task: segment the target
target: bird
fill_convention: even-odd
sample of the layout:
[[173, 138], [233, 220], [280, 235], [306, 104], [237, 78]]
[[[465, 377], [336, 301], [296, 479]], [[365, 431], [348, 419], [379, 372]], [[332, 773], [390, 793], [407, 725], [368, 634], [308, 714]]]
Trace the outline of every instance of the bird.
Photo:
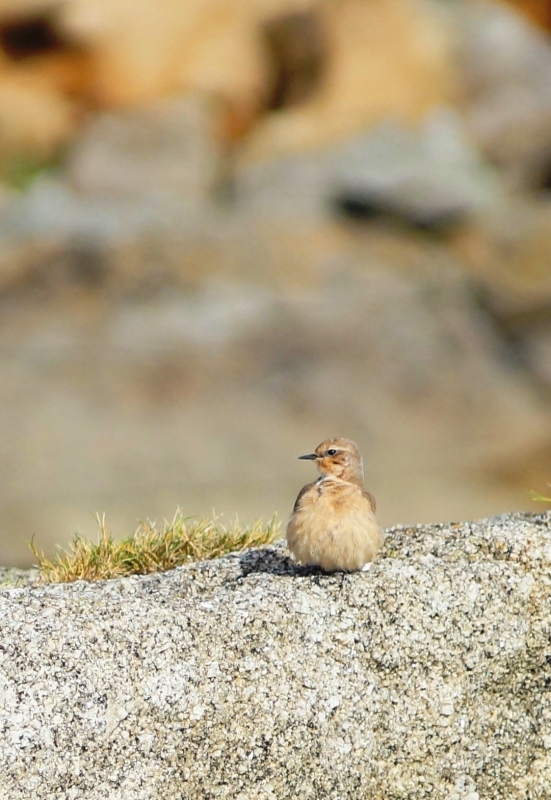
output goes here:
[[317, 480], [304, 486], [298, 495], [288, 523], [286, 535], [288, 547], [295, 559], [305, 565], [319, 566], [325, 572], [348, 571], [360, 571], [369, 565], [383, 545], [383, 536], [375, 517], [376, 505], [375, 498], [363, 488], [363, 461], [361, 453], [356, 443], [347, 438], [331, 438], [322, 442], [313, 453], [298, 458], [315, 461], [320, 475]]

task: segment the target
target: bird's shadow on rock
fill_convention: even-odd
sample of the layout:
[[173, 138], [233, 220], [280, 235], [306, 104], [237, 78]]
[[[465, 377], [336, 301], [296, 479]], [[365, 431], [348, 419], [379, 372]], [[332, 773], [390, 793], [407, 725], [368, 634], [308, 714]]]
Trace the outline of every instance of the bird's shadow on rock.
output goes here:
[[343, 575], [347, 573], [328, 573], [316, 566], [308, 566], [300, 565], [293, 561], [286, 552], [275, 547], [267, 547], [248, 551], [242, 554], [239, 559], [242, 578], [255, 573], [267, 573], [274, 576], [299, 577], [318, 577], [333, 578], [335, 574]]

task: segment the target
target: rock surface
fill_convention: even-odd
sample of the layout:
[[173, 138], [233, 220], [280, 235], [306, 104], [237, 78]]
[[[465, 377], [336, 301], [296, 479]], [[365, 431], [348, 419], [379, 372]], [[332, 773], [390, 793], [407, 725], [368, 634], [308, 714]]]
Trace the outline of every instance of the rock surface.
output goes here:
[[234, 798], [241, 800], [312, 798], [391, 800], [425, 798], [513, 800], [551, 797], [551, 647], [550, 643], [551, 515], [515, 514], [470, 523], [390, 528], [384, 553], [367, 573], [326, 575], [292, 565], [282, 545], [197, 564], [165, 574], [100, 583], [4, 589], [0, 595], [2, 634], [0, 641], [0, 797], [12, 800], [125, 798]]

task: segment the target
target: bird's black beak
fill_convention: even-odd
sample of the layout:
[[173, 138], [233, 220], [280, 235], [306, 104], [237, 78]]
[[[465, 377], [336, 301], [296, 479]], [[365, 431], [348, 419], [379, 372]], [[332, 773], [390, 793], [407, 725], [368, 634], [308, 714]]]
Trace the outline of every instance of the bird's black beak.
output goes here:
[[317, 457], [315, 453], [313, 453], [311, 454], [299, 456], [299, 460], [316, 460]]

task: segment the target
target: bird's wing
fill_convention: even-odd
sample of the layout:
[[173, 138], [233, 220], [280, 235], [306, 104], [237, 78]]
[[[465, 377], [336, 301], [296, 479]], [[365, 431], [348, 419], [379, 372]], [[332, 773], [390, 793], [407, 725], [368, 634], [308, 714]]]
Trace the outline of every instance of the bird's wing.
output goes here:
[[[369, 491], [363, 490], [362, 491], [362, 492], [364, 496], [368, 501], [374, 513], [376, 510], [376, 501], [373, 495], [368, 492]], [[300, 496], [300, 494], [298, 499], [297, 497], [297, 503]]]
[[303, 495], [316, 485], [317, 481], [313, 482], [308, 484], [303, 487], [299, 493], [296, 499], [293, 509], [293, 513], [299, 509]]

